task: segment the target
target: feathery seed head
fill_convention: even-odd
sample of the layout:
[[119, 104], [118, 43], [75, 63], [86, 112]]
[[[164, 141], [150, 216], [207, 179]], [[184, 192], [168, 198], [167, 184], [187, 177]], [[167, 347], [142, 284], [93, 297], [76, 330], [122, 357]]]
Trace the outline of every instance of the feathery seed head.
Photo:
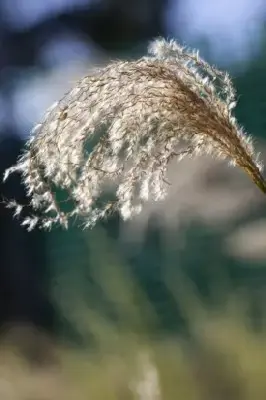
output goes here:
[[[140, 212], [143, 202], [149, 199], [160, 200], [166, 196], [167, 190], [166, 172], [169, 162], [173, 159], [179, 160], [205, 153], [221, 159], [228, 159], [232, 165], [238, 166], [245, 170], [260, 189], [266, 194], [266, 184], [262, 174], [262, 166], [255, 154], [251, 139], [238, 124], [232, 113], [236, 103], [236, 95], [229, 76], [204, 61], [197, 52], [188, 50], [172, 40], [157, 39], [151, 43], [147, 56], [135, 61], [117, 61], [81, 79], [74, 88], [48, 110], [41, 123], [35, 127], [24, 153], [17, 164], [6, 172], [5, 177], [16, 171], [21, 173], [36, 214], [40, 211], [47, 216], [27, 218], [23, 223], [31, 229], [38, 224], [44, 228], [50, 228], [54, 222], [66, 227], [70, 218], [82, 218], [85, 227], [94, 226], [98, 219], [106, 217], [117, 210], [123, 218], [127, 219]], [[67, 200], [72, 207], [66, 212], [54, 193], [57, 187], [67, 192]], [[113, 196], [105, 194], [110, 192], [110, 182], [113, 182]], [[15, 204], [15, 214], [22, 209]]]

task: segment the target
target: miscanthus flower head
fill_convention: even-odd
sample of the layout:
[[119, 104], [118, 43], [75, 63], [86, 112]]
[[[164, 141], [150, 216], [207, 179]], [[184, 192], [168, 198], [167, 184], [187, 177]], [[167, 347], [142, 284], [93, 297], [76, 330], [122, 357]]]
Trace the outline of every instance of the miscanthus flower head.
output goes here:
[[[140, 212], [143, 204], [147, 199], [160, 200], [166, 196], [169, 183], [165, 180], [169, 161], [206, 154], [222, 159], [228, 159], [231, 165], [242, 167], [262, 191], [266, 193], [266, 184], [262, 174], [262, 166], [254, 150], [251, 139], [237, 122], [232, 112], [236, 105], [236, 94], [228, 74], [220, 71], [203, 60], [197, 52], [188, 50], [172, 40], [157, 39], [150, 45], [147, 56], [135, 61], [115, 61], [83, 78], [58, 102], [49, 109], [41, 122], [33, 130], [24, 153], [15, 166], [6, 171], [5, 179], [13, 172], [21, 173], [36, 216], [28, 217], [22, 222], [31, 229], [36, 225], [49, 229], [54, 222], [65, 226], [72, 217], [81, 219], [86, 227], [92, 226], [99, 220], [117, 211], [125, 221]], [[63, 201], [58, 200], [57, 189], [62, 189], [66, 195]], [[21, 207], [13, 202], [16, 214], [20, 213]]]

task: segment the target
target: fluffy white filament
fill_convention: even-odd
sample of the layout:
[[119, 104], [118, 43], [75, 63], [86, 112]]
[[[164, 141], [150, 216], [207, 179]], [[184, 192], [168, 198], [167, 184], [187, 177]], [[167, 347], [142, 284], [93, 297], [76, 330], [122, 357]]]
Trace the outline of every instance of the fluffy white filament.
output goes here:
[[[260, 188], [265, 192], [265, 184], [261, 172], [262, 168], [254, 151], [251, 141], [231, 114], [236, 104], [234, 89], [227, 73], [223, 73], [202, 60], [197, 52], [187, 50], [174, 41], [158, 39], [150, 44], [148, 56], [135, 61], [117, 61], [81, 79], [74, 88], [48, 110], [42, 121], [33, 130], [25, 151], [17, 164], [6, 171], [5, 180], [12, 171], [21, 173], [33, 208], [37, 214], [26, 218], [22, 223], [32, 229], [37, 225], [44, 228], [50, 228], [54, 222], [66, 226], [72, 217], [81, 219], [85, 227], [93, 227], [98, 220], [118, 211], [124, 220], [128, 219], [140, 212], [143, 202], [152, 199], [158, 201], [166, 196], [168, 183], [165, 176], [171, 159], [180, 160], [184, 157], [205, 153], [220, 158], [228, 158], [231, 163], [245, 169]], [[20, 214], [22, 207], [13, 201], [10, 206], [14, 206], [16, 215]], [[57, 189], [63, 190], [65, 194], [64, 200], [58, 198]]]

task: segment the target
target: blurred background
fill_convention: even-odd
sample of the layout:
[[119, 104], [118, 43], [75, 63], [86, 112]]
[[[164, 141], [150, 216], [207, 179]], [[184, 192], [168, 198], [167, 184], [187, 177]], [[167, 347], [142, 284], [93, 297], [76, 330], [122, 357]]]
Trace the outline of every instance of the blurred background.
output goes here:
[[[244, 314], [245, 323], [233, 328], [231, 322], [239, 319], [228, 317], [214, 329], [214, 337], [220, 332], [225, 332], [223, 338], [233, 340], [232, 345], [236, 349], [239, 340], [252, 332], [252, 355], [261, 356], [261, 371], [265, 371], [265, 343], [260, 343], [265, 327], [266, 251], [266, 215], [265, 198], [242, 172], [229, 168], [224, 164], [201, 158], [193, 161], [188, 160], [170, 168], [169, 177], [172, 184], [169, 196], [163, 204], [147, 204], [141, 215], [133, 221], [124, 224], [117, 216], [88, 232], [75, 228], [65, 231], [54, 229], [51, 233], [35, 232], [29, 233], [14, 220], [10, 211], [0, 204], [0, 325], [4, 344], [7, 336], [19, 343], [26, 357], [34, 362], [42, 362], [44, 358], [53, 359], [56, 343], [66, 343], [70, 346], [94, 346], [101, 331], [109, 329], [96, 322], [95, 312], [111, 323], [116, 323], [122, 318], [132, 331], [148, 330], [148, 337], [181, 338], [188, 353], [199, 354], [199, 334], [209, 338], [194, 326], [204, 309], [216, 315], [237, 305], [237, 316]], [[240, 122], [256, 138], [256, 145], [266, 160], [266, 3], [261, 0], [63, 0], [0, 0], [0, 173], [15, 162], [20, 153], [32, 127], [39, 121], [48, 106], [58, 99], [95, 65], [103, 65], [113, 58], [133, 59], [144, 55], [149, 41], [158, 36], [171, 37], [188, 46], [198, 48], [205, 59], [230, 72], [239, 95], [236, 115]], [[18, 179], [13, 178], [0, 186], [1, 198], [6, 199], [15, 198], [21, 202], [26, 202], [24, 190]], [[147, 320], [152, 314], [150, 327], [144, 329], [133, 311], [125, 312], [127, 306], [131, 310], [132, 302], [143, 312], [143, 303], [147, 304]], [[141, 300], [128, 300], [132, 280], [141, 292]], [[233, 390], [234, 395], [222, 394], [216, 399], [243, 398]], [[113, 307], [120, 302], [124, 308], [121, 316]], [[266, 388], [261, 382], [260, 393], [265, 398]], [[127, 283], [123, 283], [125, 270]]]

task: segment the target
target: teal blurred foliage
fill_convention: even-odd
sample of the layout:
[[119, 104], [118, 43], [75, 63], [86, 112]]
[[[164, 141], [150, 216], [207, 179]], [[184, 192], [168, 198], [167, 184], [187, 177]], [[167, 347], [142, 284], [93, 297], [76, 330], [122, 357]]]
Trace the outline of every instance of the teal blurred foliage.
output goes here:
[[[165, 282], [165, 271], [170, 269], [175, 273], [181, 272], [184, 276], [192, 281], [199, 297], [206, 305], [214, 307], [223, 302], [229, 292], [244, 290], [248, 299], [248, 310], [252, 327], [259, 329], [264, 306], [264, 299], [262, 295], [266, 286], [266, 269], [264, 265], [257, 268], [254, 264], [238, 261], [223, 253], [221, 244], [226, 234], [226, 230], [215, 230], [198, 223], [193, 223], [182, 231], [182, 239], [187, 244], [179, 248], [178, 244], [180, 234], [178, 229], [171, 231], [171, 243], [166, 243], [160, 227], [155, 218], [151, 218], [142, 244], [135, 253], [128, 252], [119, 243], [119, 236], [120, 222], [117, 216], [112, 219], [101, 224], [111, 242], [116, 244], [116, 250], [120, 255], [122, 260], [130, 266], [132, 274], [146, 294], [159, 318], [158, 331], [177, 332], [189, 333], [189, 323]], [[80, 292], [82, 286], [88, 306], [90, 306], [91, 269], [90, 246], [86, 239], [98, 234], [97, 227], [88, 233], [72, 226], [68, 231], [55, 230], [47, 235], [49, 243], [50, 267], [54, 277], [52, 291], [60, 293], [60, 283], [64, 282], [70, 290]], [[237, 66], [233, 68], [233, 79], [239, 95], [239, 102], [236, 113], [238, 119], [248, 132], [258, 138], [266, 139], [266, 38], [264, 39], [259, 56], [249, 62], [248, 66], [237, 73]], [[58, 308], [58, 330], [65, 334], [73, 333], [75, 338], [75, 329]], [[102, 243], [98, 242], [98, 248], [102, 258]], [[224, 276], [226, 285], [220, 284]], [[106, 253], [106, 265], [110, 260]], [[216, 292], [215, 288], [221, 289]]]

